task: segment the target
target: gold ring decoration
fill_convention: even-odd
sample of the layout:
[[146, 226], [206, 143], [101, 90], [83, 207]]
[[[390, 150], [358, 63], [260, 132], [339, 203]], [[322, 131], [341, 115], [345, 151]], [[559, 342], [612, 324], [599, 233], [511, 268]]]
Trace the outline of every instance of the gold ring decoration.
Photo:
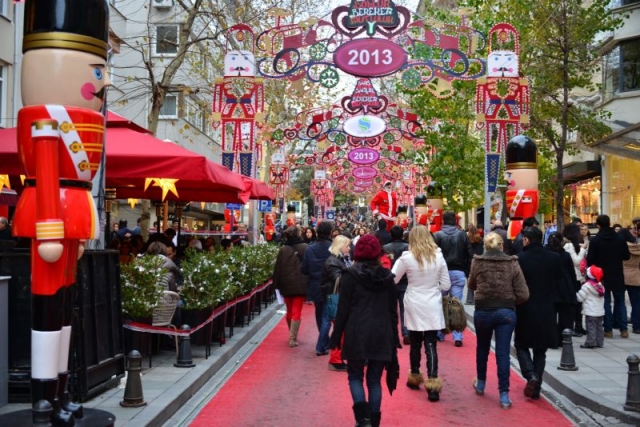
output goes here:
[[62, 32], [41, 32], [30, 34], [24, 37], [23, 44], [23, 53], [29, 50], [48, 48], [55, 48], [79, 51], [96, 55], [101, 57], [106, 60], [107, 59], [108, 45], [106, 42], [92, 37], [70, 33]]
[[521, 169], [537, 169], [537, 163], [535, 162], [516, 162], [512, 163], [507, 163], [505, 168], [511, 170], [516, 169], [514, 170]]
[[39, 240], [50, 240], [54, 239], [56, 240], [64, 238], [64, 223], [61, 221], [49, 221], [45, 222], [36, 222], [36, 238]]

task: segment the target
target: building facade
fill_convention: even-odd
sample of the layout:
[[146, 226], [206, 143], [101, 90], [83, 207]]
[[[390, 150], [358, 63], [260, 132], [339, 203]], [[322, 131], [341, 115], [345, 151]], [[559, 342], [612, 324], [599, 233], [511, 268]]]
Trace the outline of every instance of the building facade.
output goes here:
[[580, 217], [584, 222], [594, 222], [597, 215], [603, 213], [609, 215], [613, 223], [619, 223], [624, 226], [630, 225], [632, 219], [640, 216], [640, 0], [614, 0], [611, 5], [613, 12], [624, 16], [624, 24], [617, 30], [606, 36], [600, 48], [601, 56], [601, 74], [595, 77], [601, 84], [601, 92], [584, 97], [584, 102], [595, 108], [607, 111], [612, 115], [606, 124], [612, 129], [611, 133], [603, 138], [589, 145], [581, 144], [578, 137], [578, 147], [584, 151], [579, 158], [569, 158], [564, 168], [571, 194], [565, 199], [565, 204], [572, 215]]

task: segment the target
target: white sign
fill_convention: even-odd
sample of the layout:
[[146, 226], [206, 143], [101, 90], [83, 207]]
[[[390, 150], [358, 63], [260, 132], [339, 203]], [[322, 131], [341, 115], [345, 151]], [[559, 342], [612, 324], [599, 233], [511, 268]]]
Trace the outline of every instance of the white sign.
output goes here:
[[335, 209], [328, 209], [326, 212], [326, 219], [329, 220], [335, 220]]
[[280, 148], [282, 149], [277, 149], [271, 156], [271, 163], [274, 164], [284, 164], [285, 162], [285, 153], [284, 148]]
[[359, 137], [373, 137], [378, 135], [385, 131], [386, 127], [386, 124], [384, 120], [376, 116], [368, 115], [364, 115], [360, 116], [356, 116], [348, 119], [344, 122], [343, 128], [346, 133], [352, 136]]
[[315, 170], [314, 175], [314, 179], [326, 179], [326, 171], [324, 170]]

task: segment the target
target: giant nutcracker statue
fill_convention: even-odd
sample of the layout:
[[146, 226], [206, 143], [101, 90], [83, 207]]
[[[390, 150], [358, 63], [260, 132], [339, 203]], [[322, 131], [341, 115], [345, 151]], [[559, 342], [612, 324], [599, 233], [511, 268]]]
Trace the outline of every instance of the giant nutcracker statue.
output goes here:
[[106, 0], [27, 0], [25, 6], [22, 71], [22, 101], [24, 106], [18, 113], [18, 150], [26, 173], [25, 188], [17, 205], [13, 223], [13, 235], [31, 238], [31, 286], [32, 298], [31, 381], [32, 415], [34, 424], [73, 425], [76, 418], [80, 424], [96, 410], [83, 410], [82, 406], [72, 403], [67, 392], [69, 351], [71, 335], [71, 323], [77, 262], [83, 253], [85, 240], [99, 238], [99, 219], [91, 192], [91, 182], [100, 166], [104, 142], [105, 120], [103, 114], [106, 87], [110, 85], [106, 68], [108, 45], [108, 4]]
[[407, 230], [408, 226], [408, 206], [406, 205], [399, 205], [397, 211], [397, 225], [399, 225], [404, 229], [402, 230]]
[[289, 227], [295, 226], [297, 221], [296, 220], [296, 205], [292, 204], [288, 204], [286, 208], [287, 209], [286, 220], [286, 225]]
[[499, 23], [492, 27], [489, 33], [489, 53], [487, 65], [487, 76], [477, 80], [476, 105], [476, 120], [478, 128], [485, 128], [486, 153], [495, 152], [500, 153], [511, 136], [521, 134], [529, 123], [529, 89], [528, 80], [524, 77], [520, 77], [518, 64], [519, 44], [519, 36], [517, 31], [512, 25], [505, 23]]
[[272, 211], [264, 214], [264, 231], [266, 240], [270, 243], [273, 239], [276, 231], [275, 226], [277, 211], [277, 205], [274, 199], [272, 202]]
[[387, 221], [387, 229], [390, 230], [393, 225], [395, 225], [397, 206], [397, 193], [393, 189], [393, 185], [391, 181], [386, 181], [382, 190], [381, 190], [371, 199], [370, 208], [374, 216], [379, 216]]
[[506, 201], [510, 220], [508, 231], [508, 237], [513, 240], [522, 229], [522, 223], [524, 219], [536, 215], [539, 202], [537, 158], [537, 146], [531, 138], [523, 135], [518, 135], [510, 140], [506, 149], [506, 168], [505, 177], [507, 181]]
[[420, 225], [428, 226], [428, 214], [427, 195], [422, 194], [415, 197], [414, 201], [415, 205], [414, 204], [415, 214], [415, 224]]
[[216, 80], [214, 89], [213, 108], [213, 115], [214, 127], [222, 126], [222, 162], [224, 166], [245, 176], [255, 177], [256, 159], [256, 127], [261, 126], [264, 121], [264, 98], [263, 79], [255, 77], [255, 62], [253, 42], [254, 35], [250, 27], [245, 24], [238, 24], [229, 29], [227, 49], [231, 40], [235, 46], [245, 47], [252, 50], [227, 50], [224, 61], [224, 77]]
[[427, 188], [427, 192], [428, 198], [427, 202], [428, 208], [428, 220], [430, 232], [434, 233], [442, 229], [443, 200], [443, 187], [435, 182], [431, 182]]

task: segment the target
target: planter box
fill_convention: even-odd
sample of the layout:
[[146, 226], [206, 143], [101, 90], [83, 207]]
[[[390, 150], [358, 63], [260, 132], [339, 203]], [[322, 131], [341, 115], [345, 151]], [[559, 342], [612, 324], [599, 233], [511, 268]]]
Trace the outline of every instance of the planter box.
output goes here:
[[[125, 372], [119, 275], [119, 260], [117, 251], [86, 251], [78, 265], [77, 286], [70, 365], [71, 374], [69, 388], [75, 401], [84, 401], [106, 389], [115, 385]], [[31, 357], [30, 336], [31, 324], [30, 253], [26, 250], [16, 250], [0, 254], [0, 276], [11, 276], [9, 286], [9, 402], [30, 402], [30, 381]]]

